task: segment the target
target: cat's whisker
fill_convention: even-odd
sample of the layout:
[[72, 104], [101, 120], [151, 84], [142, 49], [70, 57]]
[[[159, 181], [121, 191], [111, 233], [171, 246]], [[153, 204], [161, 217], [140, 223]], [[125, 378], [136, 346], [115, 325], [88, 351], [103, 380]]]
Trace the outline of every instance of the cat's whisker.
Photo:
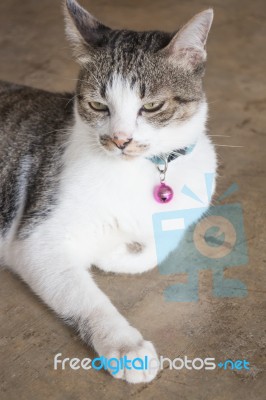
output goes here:
[[[100, 145], [96, 142], [97, 143], [93, 143], [89, 142], [86, 146], [87, 149], [95, 149], [99, 150], [100, 149]], [[66, 142], [69, 144], [73, 144], [77, 143], [79, 144], [80, 142], [78, 138], [74, 138], [72, 137]]]
[[221, 100], [218, 99], [211, 101], [208, 99], [208, 103], [209, 105], [212, 104], [219, 102]]
[[72, 100], [77, 98], [78, 97], [75, 93], [72, 98], [70, 98], [65, 107], [67, 107], [69, 104], [70, 102], [71, 104]]
[[[85, 68], [88, 73], [89, 74], [93, 77], [99, 86], [101, 86], [101, 84], [99, 80], [93, 72], [86, 67]], [[94, 65], [95, 69], [97, 69], [96, 65]], [[82, 80], [78, 79], [76, 80], [80, 81]], [[84, 82], [86, 82], [85, 80]]]
[[225, 147], [238, 148], [240, 147], [241, 148], [245, 146], [237, 145], [227, 145], [219, 144], [215, 144], [215, 146], [221, 147]]
[[72, 132], [70, 128], [66, 129], [57, 129], [50, 131], [46, 132], [46, 135], [58, 132], [66, 133], [71, 134], [71, 132]]

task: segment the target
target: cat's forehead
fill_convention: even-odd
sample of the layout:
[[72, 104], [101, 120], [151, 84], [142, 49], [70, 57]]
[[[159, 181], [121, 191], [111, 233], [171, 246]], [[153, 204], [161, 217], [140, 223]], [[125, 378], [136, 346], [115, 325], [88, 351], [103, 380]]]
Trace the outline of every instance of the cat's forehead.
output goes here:
[[108, 104], [112, 112], [117, 112], [117, 110], [122, 110], [128, 120], [131, 115], [135, 115], [138, 111], [141, 106], [141, 91], [139, 85], [135, 83], [133, 86], [132, 80], [124, 77], [119, 74], [115, 74], [106, 86], [105, 97], [104, 97]]
[[183, 69], [179, 69], [170, 63], [168, 59], [160, 54], [159, 50], [171, 39], [169, 33], [157, 32], [112, 31], [106, 38], [103, 43], [93, 55], [81, 73], [81, 91], [88, 91], [100, 95], [104, 100], [113, 93], [126, 92], [134, 92], [140, 99], [149, 98], [162, 94], [169, 93], [183, 96], [185, 93], [195, 98], [195, 91], [200, 91], [199, 83], [201, 79], [196, 79]]
[[84, 68], [91, 73], [91, 80], [94, 76], [98, 80], [110, 81], [116, 75], [121, 75], [131, 81], [133, 86], [137, 81], [145, 80], [146, 81], [153, 77], [157, 76], [158, 80], [161, 71], [157, 58], [158, 51], [164, 47], [169, 42], [171, 35], [167, 33], [156, 31], [139, 32], [124, 30], [113, 30], [102, 36], [98, 48], [91, 53], [88, 61]]
[[118, 94], [123, 93], [133, 94], [141, 99], [156, 100], [157, 97], [163, 96], [168, 97], [176, 96], [194, 98], [200, 97], [202, 89], [201, 84], [201, 80], [189, 75], [186, 71], [179, 70], [168, 64], [166, 60], [155, 58], [147, 54], [143, 54], [141, 60], [137, 63], [133, 60], [127, 64], [118, 60], [112, 62], [108, 57], [98, 58], [98, 62], [89, 63], [86, 68], [81, 71], [80, 78], [77, 89], [78, 92], [85, 93], [87, 92], [99, 98], [106, 99]]
[[[94, 59], [95, 65], [107, 79], [114, 75], [119, 74], [132, 80], [132, 84], [134, 85], [135, 81], [143, 79], [147, 81], [148, 77], [160, 74], [161, 70], [160, 65], [158, 65], [158, 51], [165, 45], [165, 41], [169, 41], [168, 33], [166, 37], [158, 32], [143, 32], [143, 33], [131, 31], [117, 31], [116, 35], [114, 30], [108, 39], [106, 45], [97, 50]], [[161, 64], [164, 60], [160, 59]]]
[[166, 32], [156, 31], [146, 31], [142, 32], [127, 30], [112, 30], [107, 33], [102, 35], [101, 40], [101, 47], [103, 51], [107, 51], [111, 54], [116, 55], [120, 54], [125, 58], [133, 54], [138, 54], [142, 52], [147, 53], [145, 52], [155, 53], [166, 46], [174, 35]]
[[125, 77], [120, 74], [115, 74], [112, 78], [108, 83], [106, 87], [105, 98], [107, 102], [112, 104], [116, 107], [125, 108], [129, 103], [134, 110], [134, 108], [139, 109], [141, 103], [149, 96], [150, 92], [145, 82], [140, 82], [136, 80], [129, 76]]
[[[117, 93], [122, 91], [132, 91], [137, 94], [140, 99], [156, 95], [159, 92], [171, 89], [172, 83], [168, 82], [171, 74], [166, 73], [167, 66], [165, 61], [156, 59], [153, 55], [143, 53], [136, 58], [133, 54], [119, 55], [121, 57], [113, 58], [104, 53], [98, 56], [97, 62], [90, 62], [80, 75], [80, 86], [82, 90], [88, 90], [91, 92], [96, 92], [100, 94], [102, 98], [106, 98], [107, 94], [112, 92]], [[172, 68], [168, 66], [169, 70]]]

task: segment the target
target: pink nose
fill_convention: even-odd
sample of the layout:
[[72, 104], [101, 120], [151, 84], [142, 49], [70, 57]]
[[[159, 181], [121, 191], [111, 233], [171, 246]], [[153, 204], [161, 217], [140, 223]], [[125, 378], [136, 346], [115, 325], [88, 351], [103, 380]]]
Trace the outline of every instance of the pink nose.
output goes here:
[[125, 135], [119, 134], [115, 134], [112, 139], [113, 143], [120, 149], [124, 149], [132, 140], [133, 139]]

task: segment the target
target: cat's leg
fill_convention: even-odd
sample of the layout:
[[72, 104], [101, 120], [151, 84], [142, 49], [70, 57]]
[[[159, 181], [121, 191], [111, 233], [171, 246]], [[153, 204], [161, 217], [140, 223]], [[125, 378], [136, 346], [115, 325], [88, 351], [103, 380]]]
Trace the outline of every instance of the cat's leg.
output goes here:
[[[114, 357], [118, 359], [124, 356], [131, 360], [135, 358], [142, 358], [146, 356], [150, 359], [157, 359], [156, 352], [152, 343], [144, 340], [140, 332], [131, 326], [128, 322], [118, 311], [103, 292], [97, 286], [89, 273], [78, 261], [82, 264], [82, 257], [72, 255], [69, 246], [58, 243], [38, 243], [34, 240], [16, 242], [12, 247], [12, 269], [19, 274], [42, 299], [50, 307], [61, 317], [77, 327], [81, 337], [88, 345], [92, 345], [98, 354], [110, 358]], [[113, 376], [134, 383], [151, 381], [157, 374], [158, 368], [153, 363], [153, 367], [147, 370], [123, 369]]]

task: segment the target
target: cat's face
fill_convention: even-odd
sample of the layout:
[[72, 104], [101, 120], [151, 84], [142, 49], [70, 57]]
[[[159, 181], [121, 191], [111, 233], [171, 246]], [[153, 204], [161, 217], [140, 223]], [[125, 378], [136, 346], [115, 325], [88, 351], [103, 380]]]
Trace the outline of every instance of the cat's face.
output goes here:
[[72, 0], [67, 2], [68, 10], [68, 32], [81, 67], [77, 88], [77, 110], [82, 122], [88, 126], [88, 134], [93, 135], [95, 146], [113, 156], [129, 159], [141, 156], [146, 157], [172, 151], [192, 144], [197, 138], [197, 126], [204, 124], [206, 117], [206, 104], [202, 90], [202, 79], [206, 55], [204, 47], [212, 18], [212, 13], [208, 11], [199, 14], [176, 35], [159, 32], [140, 32], [111, 30], [98, 22]]

